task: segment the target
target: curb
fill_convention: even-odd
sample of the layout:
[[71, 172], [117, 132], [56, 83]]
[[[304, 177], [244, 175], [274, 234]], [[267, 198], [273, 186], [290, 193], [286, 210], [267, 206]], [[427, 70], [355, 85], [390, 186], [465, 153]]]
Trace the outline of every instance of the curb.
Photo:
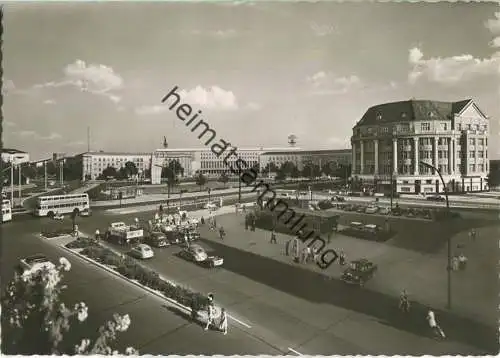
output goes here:
[[[183, 305], [176, 301], [166, 296], [161, 293], [146, 286], [134, 280], [129, 279], [125, 277], [111, 268], [94, 260], [89, 258], [82, 254], [72, 249], [68, 248], [64, 245], [58, 245], [66, 251], [80, 258], [80, 259], [90, 263], [108, 272], [119, 278], [140, 288], [152, 294], [157, 297], [162, 299], [183, 310], [191, 314], [191, 308]], [[179, 286], [172, 282], [167, 281], [176, 287]]]

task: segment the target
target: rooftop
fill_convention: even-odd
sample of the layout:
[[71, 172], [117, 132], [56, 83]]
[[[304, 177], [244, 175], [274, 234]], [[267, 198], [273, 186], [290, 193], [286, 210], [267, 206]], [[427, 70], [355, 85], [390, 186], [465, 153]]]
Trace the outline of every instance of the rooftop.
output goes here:
[[350, 154], [352, 153], [351, 149], [335, 149], [331, 150], [329, 149], [325, 149], [323, 150], [300, 150], [276, 151], [270, 151], [262, 153], [264, 155], [289, 155], [293, 154], [302, 155], [331, 155], [346, 154]]
[[[240, 147], [242, 148], [237, 147], [237, 152], [252, 151], [262, 151], [266, 152], [285, 151], [287, 150], [296, 151], [301, 149], [299, 148], [286, 147], [282, 148], [275, 148], [253, 147]], [[155, 152], [211, 152], [210, 148], [206, 147], [202, 148], [164, 148], [156, 149]]]
[[451, 120], [455, 114], [458, 114], [468, 107], [472, 105], [485, 117], [484, 113], [479, 109], [472, 99], [467, 99], [454, 102], [449, 102], [426, 100], [421, 100], [411, 99], [409, 100], [382, 104], [371, 107], [366, 111], [361, 120], [357, 122], [356, 126], [363, 125], [377, 125], [384, 123], [429, 120]]
[[85, 152], [78, 155], [86, 155], [107, 156], [142, 156], [144, 155], [151, 156], [152, 153], [144, 152], [137, 152], [133, 153], [129, 152], [118, 152], [98, 151], [93, 151], [89, 152]]
[[16, 149], [4, 148], [1, 151], [1, 153], [16, 154], [27, 154], [27, 152], [21, 151]]

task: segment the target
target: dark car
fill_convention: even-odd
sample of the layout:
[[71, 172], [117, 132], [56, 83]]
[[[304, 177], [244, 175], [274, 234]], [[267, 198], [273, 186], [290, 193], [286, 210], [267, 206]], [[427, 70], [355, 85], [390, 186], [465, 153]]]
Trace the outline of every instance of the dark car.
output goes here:
[[332, 197], [331, 200], [331, 201], [344, 202], [345, 202], [345, 198], [341, 196], [336, 195]]
[[427, 196], [426, 199], [430, 201], [433, 201], [442, 202], [446, 200], [445, 197], [444, 197], [440, 195], [430, 195], [432, 196]]
[[170, 244], [165, 234], [161, 232], [151, 232], [144, 240], [144, 242], [149, 245], [158, 248], [169, 246]]
[[345, 283], [358, 285], [361, 287], [369, 280], [373, 277], [374, 274], [377, 270], [377, 265], [365, 259], [359, 259], [351, 262], [346, 270], [342, 274], [341, 278]]
[[184, 259], [205, 267], [215, 267], [222, 266], [224, 261], [223, 257], [215, 256], [209, 256], [205, 249], [198, 245], [193, 244], [179, 252], [178, 256]]

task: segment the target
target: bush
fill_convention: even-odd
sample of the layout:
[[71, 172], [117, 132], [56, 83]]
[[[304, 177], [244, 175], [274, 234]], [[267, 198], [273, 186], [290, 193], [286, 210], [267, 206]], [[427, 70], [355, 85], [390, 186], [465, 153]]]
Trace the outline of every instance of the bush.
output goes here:
[[70, 235], [73, 233], [73, 229], [71, 228], [59, 228], [55, 229], [43, 229], [41, 232], [41, 234], [45, 237], [49, 238], [53, 238], [59, 236]]
[[86, 248], [92, 246], [96, 246], [99, 244], [93, 239], [92, 239], [84, 237], [81, 237], [67, 244], [66, 245], [67, 248], [74, 249], [81, 249]]
[[128, 279], [133, 279], [150, 288], [162, 292], [165, 296], [174, 300], [183, 305], [193, 307], [197, 310], [202, 310], [208, 305], [208, 297], [199, 293], [191, 291], [184, 287], [174, 285], [161, 279], [159, 274], [140, 265], [133, 259], [129, 257], [123, 257], [108, 249], [97, 245], [87, 247], [82, 250], [82, 254], [90, 258], [109, 266], [114, 266], [116, 271]]

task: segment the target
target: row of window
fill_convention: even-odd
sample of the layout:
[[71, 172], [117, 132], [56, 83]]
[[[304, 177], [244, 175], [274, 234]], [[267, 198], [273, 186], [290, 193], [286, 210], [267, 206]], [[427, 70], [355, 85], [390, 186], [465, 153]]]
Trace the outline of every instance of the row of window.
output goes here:
[[88, 194], [75, 194], [71, 195], [54, 196], [40, 197], [39, 199], [42, 203], [46, 202], [64, 200], [70, 200], [83, 199], [88, 200]]
[[[484, 145], [488, 145], [488, 139], [486, 138], [477, 138], [477, 145], [481, 145], [480, 146]], [[474, 138], [470, 138], [469, 141], [469, 145], [473, 145], [472, 146], [476, 145], [476, 139]]]
[[[477, 151], [477, 158], [483, 158], [487, 157], [488, 153], [487, 151]], [[474, 159], [476, 158], [476, 152], [474, 151], [469, 151], [469, 158]]]
[[38, 205], [37, 208], [40, 209], [53, 209], [72, 208], [83, 207], [86, 205], [88, 205], [88, 203], [81, 202], [79, 203], [70, 203], [48, 204]]

